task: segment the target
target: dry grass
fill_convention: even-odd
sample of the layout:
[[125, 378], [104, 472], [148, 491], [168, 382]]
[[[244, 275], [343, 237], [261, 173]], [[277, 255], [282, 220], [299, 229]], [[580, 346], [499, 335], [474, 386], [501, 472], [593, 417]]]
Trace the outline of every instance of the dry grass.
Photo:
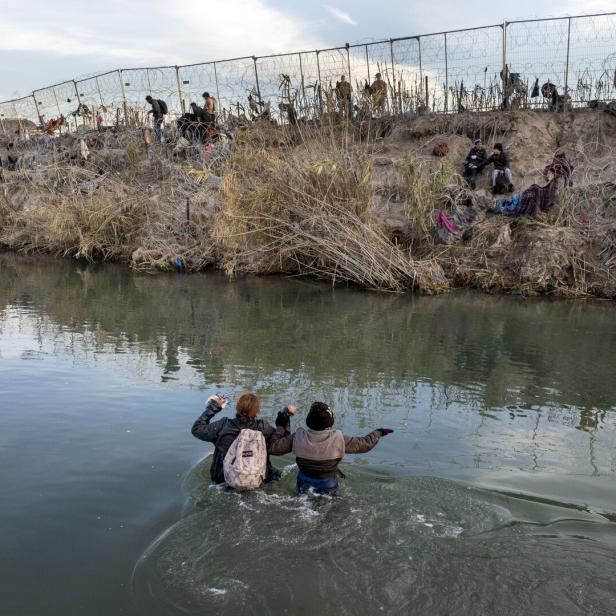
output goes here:
[[246, 140], [237, 148], [230, 161], [231, 169], [223, 184], [224, 202], [213, 233], [223, 255], [223, 267], [230, 276], [241, 270], [260, 273], [287, 272], [330, 280], [334, 283], [353, 283], [365, 288], [394, 291], [415, 288], [431, 294], [448, 286], [440, 267], [433, 261], [414, 261], [387, 238], [373, 212], [372, 161], [365, 145], [356, 142], [348, 132], [323, 128], [297, 146], [274, 149], [260, 149], [260, 140]]

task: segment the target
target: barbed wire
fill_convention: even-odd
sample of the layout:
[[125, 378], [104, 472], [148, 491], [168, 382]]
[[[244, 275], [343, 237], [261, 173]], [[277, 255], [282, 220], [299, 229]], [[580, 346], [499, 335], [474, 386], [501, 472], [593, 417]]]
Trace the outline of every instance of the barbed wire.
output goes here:
[[182, 66], [119, 69], [38, 89], [28, 96], [0, 103], [0, 129], [8, 119], [29, 120], [38, 125], [55, 118], [64, 118], [64, 126], [69, 130], [94, 127], [98, 123], [130, 126], [134, 121], [143, 119], [148, 108], [145, 99], [147, 95], [165, 100], [171, 115], [176, 117], [187, 111], [193, 102], [202, 104], [201, 94], [206, 90], [216, 99], [221, 117], [255, 117], [262, 114], [283, 119], [285, 106], [292, 105], [298, 115], [311, 120], [340, 109], [340, 96], [336, 86], [342, 75], [346, 75], [352, 87], [351, 100], [356, 109], [370, 107], [374, 112], [374, 90], [369, 90], [379, 72], [387, 87], [377, 110], [386, 113], [448, 112], [505, 108], [545, 108], [586, 106], [593, 101], [604, 102], [616, 98], [616, 13], [605, 14], [509, 22], [491, 26], [351, 45], [328, 49], [257, 57], [248, 57]]

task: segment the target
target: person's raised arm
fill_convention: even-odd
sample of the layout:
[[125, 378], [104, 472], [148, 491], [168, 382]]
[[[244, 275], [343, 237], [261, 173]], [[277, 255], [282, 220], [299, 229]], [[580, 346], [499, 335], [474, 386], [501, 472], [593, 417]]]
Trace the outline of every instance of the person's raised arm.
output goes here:
[[287, 405], [283, 410], [279, 412], [275, 421], [276, 429], [269, 439], [268, 448], [268, 452], [273, 455], [282, 455], [291, 452], [293, 443], [293, 435], [290, 430], [291, 426], [291, 417], [295, 415], [297, 411], [296, 407], [292, 405]]
[[355, 436], [355, 437], [344, 436], [345, 446], [345, 453], [355, 454], [360, 453], [365, 453], [374, 448], [380, 439], [382, 437], [393, 432], [393, 429], [379, 428], [362, 437]]
[[211, 396], [208, 400], [204, 411], [198, 419], [194, 423], [191, 430], [192, 434], [198, 439], [211, 442], [215, 441], [222, 426], [222, 422], [210, 423], [214, 416], [222, 410], [226, 406], [227, 402], [224, 398], [217, 396]]

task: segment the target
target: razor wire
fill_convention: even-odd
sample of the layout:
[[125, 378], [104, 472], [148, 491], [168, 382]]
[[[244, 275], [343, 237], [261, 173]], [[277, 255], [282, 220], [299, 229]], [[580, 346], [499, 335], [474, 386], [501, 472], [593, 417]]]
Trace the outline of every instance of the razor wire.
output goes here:
[[202, 93], [209, 92], [216, 100], [221, 119], [266, 117], [284, 121], [286, 108], [293, 106], [299, 118], [314, 119], [338, 111], [337, 85], [344, 74], [351, 84], [353, 105], [357, 108], [369, 106], [371, 85], [379, 73], [387, 88], [387, 96], [381, 112], [395, 113], [479, 111], [502, 108], [548, 108], [553, 105], [540, 88], [545, 84], [552, 84], [567, 104], [573, 107], [609, 101], [616, 97], [616, 13], [508, 22], [496, 25], [316, 50], [177, 66], [120, 69], [65, 82], [36, 90], [29, 96], [0, 103], [0, 120], [32, 121], [37, 126], [54, 119], [63, 118], [62, 131], [104, 125], [133, 125], [147, 122], [149, 107], [145, 96], [165, 100], [172, 118], [190, 111], [191, 103], [203, 105]]

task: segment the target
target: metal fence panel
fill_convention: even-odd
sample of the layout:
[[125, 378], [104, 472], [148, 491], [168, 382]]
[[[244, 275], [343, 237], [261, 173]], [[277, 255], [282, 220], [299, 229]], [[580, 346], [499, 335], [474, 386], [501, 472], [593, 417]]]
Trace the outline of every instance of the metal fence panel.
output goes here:
[[586, 102], [597, 99], [602, 100], [610, 100], [616, 98], [616, 15], [595, 16], [571, 18], [568, 86], [568, 90], [574, 102]]
[[[533, 22], [516, 22], [507, 24], [506, 41], [506, 59], [510, 74], [520, 74], [520, 78], [530, 92], [538, 79], [539, 88], [545, 83], [549, 82], [557, 86], [560, 91], [564, 91], [565, 87], [568, 29], [568, 21], [564, 19], [552, 19]], [[543, 106], [545, 102], [541, 96], [534, 100], [534, 106]]]
[[549, 103], [541, 96], [531, 97], [533, 86], [551, 82], [561, 93], [568, 92], [575, 106], [594, 100], [610, 100], [616, 96], [616, 12], [609, 14], [510, 22], [500, 25], [306, 52], [301, 52], [256, 58], [249, 57], [178, 67], [160, 67], [112, 71], [76, 81], [68, 81], [35, 91], [31, 104], [25, 98], [0, 103], [0, 117], [27, 117], [36, 121], [41, 114], [47, 119], [63, 115], [79, 123], [79, 118], [73, 115], [80, 102], [110, 120], [118, 121], [126, 114], [136, 121], [144, 120], [148, 106], [144, 99], [148, 94], [165, 100], [172, 115], [187, 111], [191, 102], [203, 105], [201, 94], [207, 91], [216, 97], [224, 118], [230, 113], [255, 117], [269, 103], [273, 116], [278, 117], [278, 103], [293, 101], [298, 112], [306, 117], [319, 116], [336, 108], [335, 86], [341, 75], [346, 75], [351, 83], [355, 100], [360, 105], [365, 86], [373, 82], [379, 71], [388, 85], [388, 109], [394, 112], [479, 110], [520, 105], [545, 106]]
[[477, 110], [493, 108], [500, 104], [501, 88], [500, 73], [503, 67], [503, 30], [501, 26], [483, 28], [447, 33], [447, 63], [450, 110], [472, 109]]

